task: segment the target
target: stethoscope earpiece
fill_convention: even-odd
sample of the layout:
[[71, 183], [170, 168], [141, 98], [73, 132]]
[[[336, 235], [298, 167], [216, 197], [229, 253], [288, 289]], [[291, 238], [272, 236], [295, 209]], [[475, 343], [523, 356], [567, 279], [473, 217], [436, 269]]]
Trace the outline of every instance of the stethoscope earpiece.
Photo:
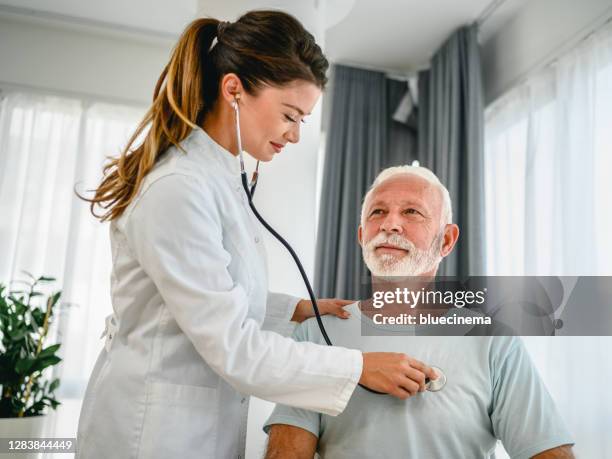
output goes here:
[[235, 109], [233, 110], [238, 110], [238, 103], [240, 99], [240, 93], [236, 93], [234, 96], [234, 100], [232, 103], [232, 107]]

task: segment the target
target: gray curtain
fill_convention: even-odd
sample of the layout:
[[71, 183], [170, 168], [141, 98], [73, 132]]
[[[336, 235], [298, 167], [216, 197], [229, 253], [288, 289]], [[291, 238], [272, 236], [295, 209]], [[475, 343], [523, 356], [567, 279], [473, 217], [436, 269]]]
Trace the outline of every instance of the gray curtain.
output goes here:
[[[400, 165], [410, 164], [413, 160], [418, 159], [418, 145], [417, 141], [418, 137], [418, 107], [415, 106], [407, 120], [404, 122], [398, 122], [392, 119], [388, 126], [389, 132], [389, 139], [386, 154], [384, 160], [383, 168]], [[387, 101], [389, 113], [392, 117], [398, 105], [408, 90], [407, 82], [393, 79], [386, 79], [387, 93]]]
[[328, 127], [317, 240], [315, 270], [315, 287], [318, 297], [337, 297], [353, 299], [367, 298], [371, 292], [369, 274], [362, 260], [360, 247], [357, 241], [357, 230], [363, 196], [379, 171], [390, 165], [407, 163], [416, 156], [416, 133], [410, 126], [394, 122], [391, 117], [406, 89], [406, 83], [388, 79], [383, 73], [338, 65], [333, 68], [331, 112]]
[[480, 57], [477, 39], [477, 26], [463, 27], [455, 32], [434, 55], [429, 70], [419, 73], [419, 95], [418, 146], [421, 165], [432, 169], [449, 190], [453, 206], [453, 216], [460, 229], [459, 241], [453, 253], [442, 262], [438, 274], [449, 276], [485, 275], [485, 246], [483, 151], [483, 92]]

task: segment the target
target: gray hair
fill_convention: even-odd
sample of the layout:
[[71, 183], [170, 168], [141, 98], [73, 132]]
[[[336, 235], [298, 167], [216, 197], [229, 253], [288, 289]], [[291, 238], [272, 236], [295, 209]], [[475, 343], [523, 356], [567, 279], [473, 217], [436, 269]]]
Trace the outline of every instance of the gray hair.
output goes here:
[[450, 196], [447, 189], [433, 172], [427, 168], [419, 166], [403, 165], [386, 168], [378, 174], [365, 196], [362, 204], [361, 213], [361, 224], [363, 225], [365, 221], [365, 207], [368, 200], [375, 189], [381, 184], [392, 177], [402, 174], [412, 174], [423, 178], [432, 184], [440, 190], [442, 197], [442, 201], [441, 224], [448, 224], [452, 223], [452, 208]]

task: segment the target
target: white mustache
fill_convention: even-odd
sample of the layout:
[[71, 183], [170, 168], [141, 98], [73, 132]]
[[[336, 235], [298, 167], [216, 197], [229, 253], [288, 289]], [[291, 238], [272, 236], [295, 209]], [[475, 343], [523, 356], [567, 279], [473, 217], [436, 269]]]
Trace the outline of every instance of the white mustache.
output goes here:
[[378, 234], [366, 244], [368, 249], [374, 249], [379, 246], [384, 245], [389, 245], [397, 247], [405, 250], [412, 251], [416, 250], [416, 247], [413, 242], [408, 239], [396, 234], [387, 235], [383, 233]]

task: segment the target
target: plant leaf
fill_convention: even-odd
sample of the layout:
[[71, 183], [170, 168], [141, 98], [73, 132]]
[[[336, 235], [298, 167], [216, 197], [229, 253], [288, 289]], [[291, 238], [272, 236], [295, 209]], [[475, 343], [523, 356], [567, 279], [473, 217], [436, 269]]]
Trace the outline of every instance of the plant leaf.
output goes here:
[[51, 393], [52, 393], [59, 387], [60, 383], [60, 382], [59, 378], [55, 378], [50, 384], [48, 388], [48, 392]]
[[55, 352], [60, 348], [61, 344], [56, 344], [48, 347], [44, 349], [39, 353], [38, 358], [43, 358], [54, 355]]
[[61, 296], [62, 291], [59, 291], [55, 293], [51, 296], [52, 300], [51, 305], [54, 306], [57, 302]]
[[49, 356], [46, 356], [41, 359], [37, 359], [32, 369], [34, 371], [41, 371], [50, 366], [54, 365], [58, 363], [62, 360], [60, 357], [53, 355]]
[[31, 374], [31, 370], [37, 360], [35, 359], [29, 358], [25, 358], [25, 359], [17, 361], [15, 365], [15, 371], [19, 374], [24, 376], [30, 374]]
[[42, 276], [37, 279], [37, 280], [41, 282], [52, 282], [56, 280], [56, 278], [52, 277]]

